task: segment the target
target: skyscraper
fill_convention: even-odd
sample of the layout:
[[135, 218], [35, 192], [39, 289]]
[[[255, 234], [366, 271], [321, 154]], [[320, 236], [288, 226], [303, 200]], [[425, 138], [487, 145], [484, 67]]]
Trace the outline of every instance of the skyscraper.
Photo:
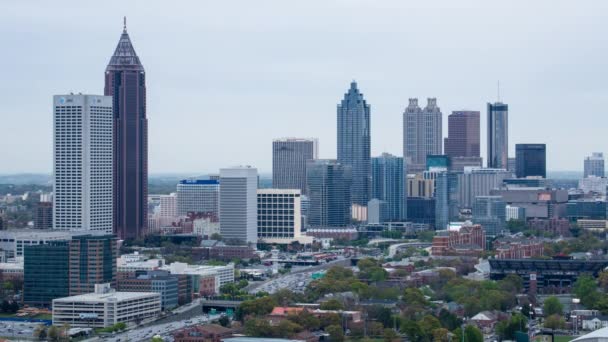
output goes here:
[[309, 201], [310, 201], [308, 212], [308, 223], [312, 226], [336, 226], [340, 227], [347, 226], [351, 220], [351, 167], [338, 163], [334, 160], [316, 160], [308, 162], [307, 169], [307, 181]]
[[516, 178], [525, 178], [531, 176], [546, 178], [546, 144], [516, 144]]
[[259, 189], [257, 192], [258, 219], [257, 223], [258, 227], [258, 239], [266, 243], [289, 244], [295, 241], [302, 243], [312, 243], [312, 237], [302, 236], [301, 201], [301, 194], [299, 189]]
[[385, 219], [391, 221], [400, 221], [406, 219], [406, 209], [405, 184], [403, 158], [394, 156], [388, 153], [384, 153], [379, 157], [372, 158], [372, 199], [378, 199], [386, 202], [387, 206], [387, 215]]
[[584, 176], [585, 178], [590, 176], [603, 177], [605, 176], [604, 165], [604, 160], [603, 153], [599, 152], [593, 152], [591, 156], [586, 157], [584, 161]]
[[52, 241], [47, 244], [33, 245], [28, 245], [24, 246], [24, 271], [23, 300], [25, 304], [37, 307], [50, 307], [53, 299], [69, 296], [69, 241]]
[[300, 189], [301, 193], [305, 195], [306, 189], [306, 165], [307, 161], [317, 159], [318, 155], [318, 139], [285, 138], [273, 140], [273, 169], [272, 174], [273, 188], [280, 189]]
[[114, 127], [114, 232], [120, 239], [130, 239], [140, 237], [144, 234], [147, 226], [148, 147], [147, 128], [145, 72], [127, 33], [125, 20], [125, 26], [115, 51], [105, 71], [105, 83], [104, 94], [113, 98]]
[[359, 90], [355, 81], [350, 84], [350, 88], [337, 108], [337, 155], [338, 163], [344, 166], [350, 166], [352, 171], [352, 191], [351, 202], [355, 204], [366, 206], [369, 199], [371, 185], [370, 138], [370, 107], [363, 98], [363, 94]]
[[112, 173], [113, 168], [112, 159], [113, 153], [112, 98], [107, 96], [85, 95], [55, 95], [54, 100], [54, 165], [53, 182], [54, 186], [53, 223], [54, 229], [77, 231], [82, 230], [91, 230], [112, 233], [113, 180]]
[[219, 203], [220, 183], [216, 180], [181, 180], [177, 186], [177, 215], [182, 216], [186, 215], [190, 212], [199, 213], [205, 213], [219, 218]]
[[418, 99], [411, 98], [408, 105], [403, 114], [403, 154], [408, 172], [415, 173], [424, 171], [426, 166], [426, 159], [427, 155], [442, 155], [442, 114], [435, 98], [428, 98], [426, 107], [422, 110], [418, 105]]
[[493, 168], [508, 169], [508, 105], [498, 102], [493, 104], [489, 103], [487, 105], [487, 132], [488, 136], [487, 147], [488, 151], [487, 156], [487, 168]]
[[501, 196], [477, 196], [475, 199], [472, 211], [473, 218], [473, 222], [482, 226], [487, 236], [496, 236], [500, 234], [503, 229], [504, 231], [506, 224], [506, 204]]
[[73, 236], [69, 244], [69, 290], [70, 296], [94, 292], [95, 284], [107, 283], [111, 283], [114, 288], [116, 286], [117, 264], [118, 249], [117, 238], [111, 235], [97, 236], [91, 235]]
[[257, 243], [257, 169], [246, 166], [243, 167], [226, 168], [220, 170], [220, 233], [223, 239], [230, 240], [240, 243]]
[[445, 145], [445, 154], [452, 158], [453, 157], [480, 157], [480, 113], [477, 111], [453, 111], [451, 115], [448, 116], [448, 137], [444, 139]]

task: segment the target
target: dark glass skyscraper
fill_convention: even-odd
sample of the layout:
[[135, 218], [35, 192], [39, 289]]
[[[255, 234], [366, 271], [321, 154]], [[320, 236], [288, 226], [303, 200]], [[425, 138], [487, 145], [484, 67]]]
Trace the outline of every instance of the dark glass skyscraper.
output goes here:
[[546, 144], [516, 144], [516, 178], [524, 178], [530, 176], [539, 176], [546, 179]]
[[398, 221], [406, 219], [405, 194], [405, 187], [404, 183], [405, 179], [403, 172], [404, 171], [403, 158], [394, 156], [384, 152], [380, 157], [376, 157], [372, 158], [372, 198], [378, 199], [386, 202], [388, 207], [386, 219], [390, 221]]
[[120, 239], [128, 239], [140, 237], [144, 234], [147, 223], [148, 143], [147, 134], [145, 71], [134, 49], [126, 30], [126, 20], [125, 26], [115, 51], [105, 71], [105, 84], [104, 95], [113, 97], [114, 129], [114, 206], [113, 214], [114, 232]]
[[308, 194], [310, 202], [308, 212], [308, 223], [312, 226], [336, 226], [340, 227], [347, 226], [351, 221], [351, 167], [342, 165], [333, 160], [314, 160], [308, 162], [306, 166]]
[[493, 103], [495, 104], [488, 103], [487, 108], [487, 147], [488, 151], [487, 156], [487, 164], [488, 168], [493, 168], [508, 169], [508, 105], [499, 102]]
[[370, 107], [363, 98], [363, 94], [358, 90], [356, 82], [352, 81], [350, 88], [337, 108], [337, 154], [338, 162], [345, 166], [350, 166], [352, 170], [352, 203], [366, 206], [369, 199], [371, 183], [370, 138]]

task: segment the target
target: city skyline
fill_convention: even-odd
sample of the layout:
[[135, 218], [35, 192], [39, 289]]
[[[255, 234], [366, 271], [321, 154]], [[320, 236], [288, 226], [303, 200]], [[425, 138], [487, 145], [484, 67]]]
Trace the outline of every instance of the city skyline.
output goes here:
[[[372, 126], [371, 156], [377, 156], [384, 152], [401, 155], [400, 117], [410, 97], [436, 97], [445, 115], [457, 109], [481, 111], [481, 152], [485, 160], [485, 103], [497, 101], [496, 81], [501, 80], [501, 101], [509, 104], [509, 155], [514, 155], [515, 143], [538, 140], [535, 129], [549, 123], [552, 134], [544, 139], [548, 146], [547, 170], [582, 170], [580, 159], [592, 152], [606, 150], [592, 137], [599, 135], [608, 120], [600, 115], [605, 98], [602, 81], [606, 72], [599, 66], [606, 55], [599, 32], [606, 26], [596, 7], [607, 6], [600, 2], [567, 6], [546, 6], [551, 2], [538, 2], [530, 6], [543, 10], [546, 29], [538, 30], [534, 10], [524, 13], [519, 11], [524, 2], [509, 6], [473, 2], [452, 14], [453, 9], [425, 4], [411, 5], [389, 2], [379, 8], [372, 3], [360, 2], [348, 7], [352, 18], [368, 18], [378, 24], [372, 29], [359, 28], [349, 19], [332, 20], [348, 5], [337, 2], [301, 6], [297, 14], [278, 2], [268, 2], [275, 5], [245, 10], [230, 19], [240, 20], [239, 25], [225, 24], [213, 16], [229, 13], [227, 7], [183, 4], [163, 12], [159, 3], [151, 3], [149, 10], [138, 12], [138, 5], [128, 4], [117, 13], [115, 6], [100, 7], [89, 18], [83, 5], [59, 6], [13, 3], [3, 11], [0, 30], [13, 33], [0, 38], [5, 45], [15, 47], [14, 53], [3, 56], [4, 74], [16, 81], [4, 90], [5, 138], [22, 142], [0, 152], [1, 173], [32, 172], [51, 172], [52, 133], [48, 129], [52, 120], [48, 105], [48, 96], [58, 93], [101, 93], [99, 71], [107, 62], [108, 50], [115, 47], [116, 32], [121, 28], [123, 15], [128, 16], [130, 33], [137, 46], [138, 54], [145, 57], [148, 74], [150, 133], [150, 172], [217, 172], [218, 168], [240, 164], [254, 165], [262, 172], [270, 171], [272, 157], [268, 150], [273, 138], [284, 136], [311, 136], [319, 139], [320, 158], [335, 158], [335, 123], [330, 119], [335, 110], [335, 101], [349, 81], [356, 79], [374, 110], [374, 122]], [[443, 26], [451, 29], [425, 27], [426, 31], [416, 26], [432, 15], [447, 23], [465, 17], [476, 24]], [[501, 17], [492, 19], [505, 24], [518, 18], [518, 27], [489, 26], [485, 14], [500, 10]], [[347, 32], [362, 33], [356, 39], [371, 48], [355, 56], [348, 46], [355, 41]], [[202, 146], [209, 149], [219, 144], [223, 147], [200, 160], [186, 157]], [[453, 45], [461, 45], [463, 52], [455, 52], [448, 61], [439, 57]], [[162, 49], [184, 51], [183, 62], [177, 63]], [[578, 130], [588, 131], [574, 143], [560, 137]], [[251, 143], [246, 146], [226, 137], [229, 129]], [[315, 27], [306, 22], [320, 10], [327, 14]], [[210, 121], [215, 128], [200, 140], [196, 133]], [[64, 7], [52, 20], [44, 15], [55, 7]], [[571, 26], [562, 26], [562, 16], [568, 16]], [[301, 51], [328, 50], [300, 56]], [[184, 6], [194, 6], [192, 13], [184, 13]], [[163, 25], [158, 26], [158, 13], [163, 13]], [[26, 90], [36, 83], [34, 96]], [[18, 140], [27, 133], [34, 139]], [[585, 120], [571, 119], [574, 112]], [[37, 61], [40, 54], [45, 56], [44, 64]], [[430, 71], [438, 76], [424, 79]], [[191, 70], [195, 60], [200, 70]], [[339, 38], [345, 39], [342, 43], [331, 45]], [[407, 18], [407, 23], [398, 22], [399, 17]], [[472, 50], [481, 56], [471, 58]], [[200, 15], [206, 20], [193, 20]], [[293, 41], [285, 38], [295, 34]], [[447, 123], [444, 118], [444, 138]]]

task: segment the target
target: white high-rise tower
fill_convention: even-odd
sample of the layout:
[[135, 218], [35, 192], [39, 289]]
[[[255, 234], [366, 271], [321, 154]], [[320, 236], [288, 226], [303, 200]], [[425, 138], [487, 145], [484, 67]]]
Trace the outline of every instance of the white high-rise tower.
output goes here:
[[92, 95], [56, 95], [53, 100], [54, 116], [54, 170], [53, 177], [54, 185], [53, 228], [74, 231], [90, 230], [112, 233], [113, 217], [113, 124], [112, 97]]

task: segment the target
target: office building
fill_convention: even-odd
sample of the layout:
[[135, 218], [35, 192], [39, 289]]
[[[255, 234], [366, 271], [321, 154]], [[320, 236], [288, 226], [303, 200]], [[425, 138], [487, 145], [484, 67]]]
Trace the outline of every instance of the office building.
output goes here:
[[53, 202], [41, 202], [36, 203], [35, 229], [52, 229], [53, 222], [52, 218], [53, 208]]
[[495, 104], [487, 103], [487, 168], [493, 168], [508, 169], [508, 105], [499, 102], [493, 103]]
[[467, 221], [465, 222], [451, 222], [444, 230], [438, 231], [432, 242], [431, 253], [434, 256], [479, 256], [486, 249], [486, 232], [482, 226]]
[[[435, 178], [426, 178], [420, 174], [407, 174], [407, 197], [417, 197], [430, 198], [434, 196], [435, 182]], [[409, 219], [409, 213], [408, 216]]]
[[178, 198], [177, 193], [172, 193], [168, 195], [159, 195], [159, 202], [158, 213], [160, 217], [175, 218], [178, 214]]
[[54, 106], [54, 163], [53, 182], [54, 190], [53, 229], [76, 231], [87, 230], [112, 233], [113, 175], [113, 145], [112, 98], [107, 96], [85, 95], [56, 95], [53, 100]]
[[18, 258], [24, 256], [24, 247], [32, 245], [43, 245], [55, 241], [59, 241], [70, 240], [73, 235], [82, 234], [86, 234], [86, 232], [82, 233], [73, 233], [66, 231], [49, 230], [29, 229], [12, 229], [0, 231], [0, 248], [5, 254], [7, 258]]
[[411, 98], [408, 105], [403, 114], [403, 154], [408, 172], [413, 173], [422, 172], [425, 168], [427, 155], [442, 155], [442, 114], [435, 98], [431, 98], [427, 99], [427, 106], [422, 110], [418, 104], [418, 99]]
[[453, 111], [451, 115], [448, 116], [448, 137], [444, 139], [444, 153], [451, 158], [458, 157], [480, 157], [480, 111]]
[[69, 253], [70, 253], [68, 241], [54, 241], [47, 244], [33, 245], [24, 246], [24, 274], [23, 297], [24, 304], [35, 307], [50, 307], [53, 299], [68, 296], [69, 294]]
[[58, 326], [66, 324], [73, 328], [103, 328], [112, 326], [118, 323], [133, 324], [138, 324], [145, 320], [155, 318], [161, 314], [161, 301], [160, 294], [155, 292], [117, 292], [111, 288], [109, 284], [97, 284], [92, 293], [54, 299], [52, 304], [53, 308], [53, 325]]
[[603, 200], [589, 199], [582, 199], [580, 200], [572, 200], [567, 202], [566, 207], [567, 217], [571, 222], [575, 222], [580, 219], [593, 220], [607, 220], [607, 202]]
[[136, 272], [136, 276], [132, 277], [118, 279], [117, 284], [117, 290], [121, 292], [155, 292], [160, 294], [161, 302], [161, 307], [162, 311], [174, 308], [178, 306], [178, 294], [179, 280], [177, 275], [172, 275], [167, 271], [162, 271], [157, 270], [151, 271]]
[[351, 167], [352, 188], [350, 201], [354, 204], [366, 206], [369, 199], [371, 188], [371, 179], [370, 128], [370, 107], [357, 87], [357, 83], [353, 81], [350, 86], [350, 88], [337, 108], [337, 160], [341, 165]]
[[135, 51], [127, 32], [125, 18], [125, 24], [117, 46], [105, 70], [105, 82], [104, 95], [111, 96], [113, 112], [114, 142], [113, 164], [114, 174], [114, 208], [113, 212], [114, 222], [114, 233], [121, 239], [133, 239], [143, 236], [147, 227], [148, 165], [148, 127], [146, 101], [145, 71]]
[[604, 160], [603, 153], [599, 152], [593, 152], [591, 156], [586, 157], [584, 161], [584, 177], [594, 176], [599, 177], [605, 177], [604, 164]]
[[506, 217], [506, 221], [514, 220], [517, 221], [525, 221], [525, 210], [524, 208], [508, 205], [506, 205], [505, 209]]
[[105, 283], [109, 283], [115, 286], [116, 282], [117, 262], [118, 252], [117, 238], [111, 235], [98, 236], [88, 235], [74, 236], [69, 244], [69, 290], [70, 296], [88, 293], [94, 291], [95, 284]]
[[302, 243], [312, 243], [312, 239], [302, 235], [301, 202], [301, 193], [299, 189], [258, 189], [257, 194], [257, 225], [258, 229], [257, 234], [259, 240], [266, 243], [289, 244], [295, 241]]
[[426, 160], [426, 166], [425, 170], [439, 170], [437, 169], [445, 170], [449, 170], [450, 168], [450, 163], [451, 161], [449, 156], [445, 155], [427, 155]]
[[368, 202], [367, 209], [367, 224], [381, 224], [387, 221], [388, 213], [389, 210], [387, 202], [376, 198], [374, 198]]
[[449, 171], [456, 172], [462, 172], [466, 169], [471, 168], [476, 168], [478, 169], [483, 167], [483, 159], [480, 157], [450, 157]]
[[435, 228], [438, 230], [442, 230], [446, 228], [451, 220], [458, 217], [458, 204], [457, 199], [455, 196], [458, 183], [457, 174], [452, 173], [445, 171], [436, 173], [435, 184]]
[[220, 169], [220, 205], [219, 209], [220, 217], [220, 232], [223, 239], [241, 243], [257, 243], [257, 186], [258, 178], [257, 169], [247, 166]]
[[273, 139], [273, 158], [272, 187], [276, 189], [299, 189], [302, 195], [306, 193], [306, 165], [307, 161], [317, 159], [318, 157], [318, 139], [289, 138]]
[[[372, 158], [372, 199], [377, 199], [386, 202], [387, 212], [383, 219], [391, 221], [401, 221], [406, 219], [406, 204], [404, 168], [403, 157], [397, 157], [387, 153], [383, 153], [380, 157], [376, 157]], [[368, 222], [369, 220], [369, 209], [368, 211]]]
[[578, 183], [578, 188], [583, 191], [584, 194], [592, 193], [600, 195], [606, 195], [608, 184], [608, 178], [603, 177], [599, 177], [591, 175], [585, 178], [580, 179]]
[[507, 204], [524, 208], [525, 210], [526, 219], [537, 218], [542, 219], [566, 217], [566, 203], [568, 200], [568, 191], [563, 189], [557, 189], [551, 190], [543, 188], [536, 188], [517, 187], [513, 188], [490, 190], [490, 196], [500, 196]]
[[546, 178], [546, 144], [516, 144], [516, 178], [537, 177]]
[[408, 221], [410, 222], [422, 224], [427, 224], [432, 227], [435, 227], [435, 211], [436, 207], [435, 202], [435, 198], [415, 197], [408, 197], [407, 203], [408, 209]]
[[177, 186], [177, 216], [184, 216], [190, 213], [201, 213], [209, 215], [219, 216], [219, 204], [220, 182], [216, 180], [181, 180]]
[[486, 235], [491, 236], [498, 236], [506, 227], [506, 202], [499, 196], [479, 196], [475, 198], [472, 210], [473, 222], [480, 225], [484, 228]]
[[308, 195], [310, 203], [308, 214], [308, 224], [311, 226], [332, 226], [343, 227], [349, 225], [351, 221], [351, 167], [343, 165], [333, 160], [325, 160], [322, 159], [309, 162], [307, 166], [307, 177]]
[[475, 198], [479, 196], [488, 196], [492, 190], [501, 188], [503, 181], [511, 177], [511, 173], [503, 169], [473, 168], [467, 168], [464, 172], [456, 174], [457, 183], [453, 190], [457, 191], [454, 195], [458, 204], [459, 208], [472, 208]]

